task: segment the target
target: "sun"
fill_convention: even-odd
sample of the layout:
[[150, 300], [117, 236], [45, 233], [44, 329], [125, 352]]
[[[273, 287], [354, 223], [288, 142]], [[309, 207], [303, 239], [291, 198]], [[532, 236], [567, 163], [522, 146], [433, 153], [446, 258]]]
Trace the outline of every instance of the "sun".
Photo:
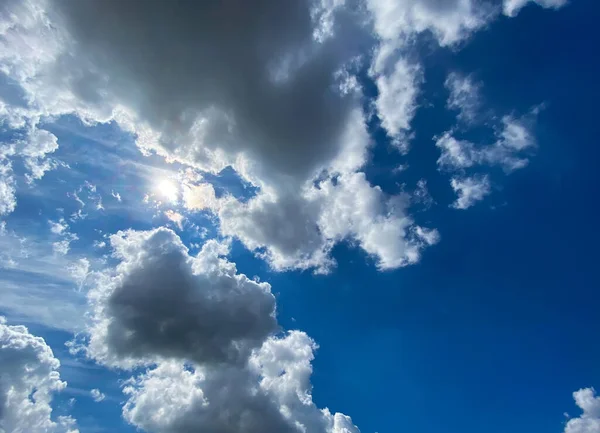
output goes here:
[[178, 197], [179, 189], [176, 183], [169, 179], [165, 178], [160, 180], [159, 180], [155, 186], [155, 191], [157, 196], [158, 196], [164, 200], [172, 202], [176, 202]]

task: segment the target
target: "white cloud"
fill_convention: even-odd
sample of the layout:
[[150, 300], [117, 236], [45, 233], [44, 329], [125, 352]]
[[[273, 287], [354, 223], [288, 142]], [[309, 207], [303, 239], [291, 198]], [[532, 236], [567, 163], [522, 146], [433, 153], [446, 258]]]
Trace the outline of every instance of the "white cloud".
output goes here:
[[10, 163], [0, 160], [0, 216], [13, 212], [16, 207], [16, 194], [15, 181], [12, 175], [12, 169]]
[[51, 405], [53, 394], [62, 390], [66, 387], [66, 382], [60, 380], [59, 372], [60, 362], [55, 358], [51, 349], [42, 338], [34, 336], [23, 326], [11, 326], [6, 324], [6, 320], [0, 316], [0, 432], [55, 433], [77, 433], [78, 431], [74, 426], [74, 420], [68, 417], [60, 417], [54, 422], [51, 417], [52, 411]]
[[98, 389], [93, 389], [90, 391], [90, 395], [95, 402], [100, 402], [104, 400], [105, 400], [106, 397], [107, 396]]
[[565, 426], [564, 433], [600, 433], [600, 397], [596, 396], [595, 388], [584, 388], [573, 393], [573, 397], [578, 407], [582, 410], [582, 414], [578, 417], [569, 419]]
[[76, 234], [69, 231], [69, 225], [65, 222], [64, 218], [61, 218], [57, 221], [48, 221], [50, 228], [51, 233], [58, 236], [60, 239], [52, 243], [53, 249], [56, 254], [65, 255], [69, 253], [70, 247], [71, 242], [78, 240], [79, 238]]
[[0, 216], [12, 213], [16, 206], [16, 183], [13, 176], [12, 163], [10, 158], [15, 152], [14, 146], [5, 144], [1, 144], [0, 147]]
[[372, 72], [378, 89], [378, 96], [375, 103], [382, 122], [382, 126], [388, 133], [392, 139], [392, 143], [402, 151], [408, 151], [408, 136], [410, 129], [410, 124], [415, 114], [417, 107], [416, 99], [419, 92], [419, 87], [423, 80], [421, 68], [417, 65], [409, 63], [405, 58], [398, 58], [389, 74], [382, 74], [373, 68]]
[[396, 44], [401, 44], [418, 33], [429, 31], [435, 36], [440, 45], [450, 45], [458, 42], [468, 37], [476, 30], [482, 27], [491, 17], [492, 11], [482, 3], [472, 0], [450, 0], [446, 1], [432, 0], [367, 0], [367, 5], [374, 17], [374, 27], [381, 39]]
[[85, 282], [87, 278], [90, 273], [90, 261], [86, 258], [81, 258], [68, 265], [67, 269], [79, 287], [81, 288]]
[[516, 16], [520, 10], [530, 2], [538, 5], [544, 8], [558, 9], [568, 3], [568, 0], [504, 0], [503, 5], [503, 11], [505, 15], [512, 17]]
[[216, 201], [211, 186], [206, 185], [199, 189], [212, 205], [212, 209], [219, 217], [221, 235], [239, 238], [248, 248], [267, 260], [273, 269], [277, 270], [314, 268], [317, 273], [327, 273], [335, 264], [329, 253], [333, 245], [346, 240], [353, 242], [376, 259], [377, 266], [383, 270], [392, 269], [414, 263], [419, 260], [422, 250], [433, 243], [426, 241], [422, 234], [436, 231], [416, 226], [406, 212], [410, 201], [409, 195], [388, 196], [380, 188], [371, 186], [362, 172], [339, 174], [334, 180], [326, 179], [306, 189], [299, 195], [288, 195], [281, 197], [274, 194], [261, 193], [244, 204], [229, 196]]
[[523, 168], [529, 164], [528, 153], [535, 148], [536, 142], [530, 130], [532, 121], [528, 117], [516, 118], [506, 115], [502, 120], [502, 124], [496, 135], [496, 140], [492, 145], [477, 146], [473, 143], [465, 140], [459, 140], [454, 137], [451, 132], [447, 132], [436, 139], [436, 146], [442, 151], [438, 161], [438, 166], [449, 169], [463, 169], [478, 165], [499, 165], [507, 173]]
[[473, 122], [477, 116], [480, 104], [480, 83], [474, 82], [472, 76], [463, 76], [455, 72], [449, 74], [445, 82], [445, 85], [449, 92], [449, 96], [447, 104], [448, 108], [458, 111], [458, 119], [465, 122]]
[[113, 197], [119, 202], [123, 201], [122, 200], [121, 195], [117, 192], [111, 191], [111, 193], [112, 197]]
[[39, 128], [34, 124], [30, 126], [24, 139], [18, 141], [19, 154], [23, 159], [26, 166], [29, 172], [26, 176], [28, 183], [41, 179], [47, 171], [54, 169], [58, 166], [57, 162], [48, 158], [47, 155], [55, 152], [58, 148], [58, 140], [56, 136], [48, 131]]
[[456, 200], [451, 206], [457, 209], [467, 209], [474, 205], [477, 201], [481, 201], [486, 196], [490, 194], [491, 190], [490, 180], [488, 176], [475, 175], [475, 176], [459, 178], [454, 176], [451, 180], [451, 185], [453, 189], [458, 196]]
[[165, 216], [171, 221], [181, 230], [183, 229], [183, 223], [185, 219], [185, 217], [181, 214], [175, 211], [171, 210], [166, 210], [168, 211], [164, 212]]
[[48, 221], [50, 228], [51, 232], [55, 234], [60, 235], [68, 231], [69, 226], [62, 218], [58, 221]]
[[315, 343], [303, 333], [296, 331], [281, 337], [272, 336], [279, 330], [275, 317], [275, 299], [268, 284], [256, 282], [237, 272], [235, 265], [223, 257], [228, 251], [228, 245], [208, 240], [196, 257], [192, 257], [174, 232], [164, 228], [146, 232], [123, 232], [111, 237], [115, 257], [121, 261], [116, 268], [96, 277], [97, 287], [89, 292], [92, 321], [86, 353], [98, 362], [123, 368], [151, 366], [125, 382], [123, 391], [128, 398], [123, 407], [124, 418], [137, 427], [154, 433], [184, 433], [190, 431], [220, 431], [244, 433], [257, 433], [266, 431], [332, 433], [359, 432], [349, 417], [316, 408], [310, 394], [310, 375]]

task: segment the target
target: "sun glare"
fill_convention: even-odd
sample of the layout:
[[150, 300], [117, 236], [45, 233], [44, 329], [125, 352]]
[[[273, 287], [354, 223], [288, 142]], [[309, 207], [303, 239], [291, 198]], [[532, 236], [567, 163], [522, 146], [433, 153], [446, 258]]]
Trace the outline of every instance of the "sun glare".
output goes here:
[[172, 180], [168, 179], [162, 179], [156, 184], [155, 189], [157, 195], [164, 200], [168, 201], [173, 202], [177, 201], [178, 192], [178, 188], [176, 184]]

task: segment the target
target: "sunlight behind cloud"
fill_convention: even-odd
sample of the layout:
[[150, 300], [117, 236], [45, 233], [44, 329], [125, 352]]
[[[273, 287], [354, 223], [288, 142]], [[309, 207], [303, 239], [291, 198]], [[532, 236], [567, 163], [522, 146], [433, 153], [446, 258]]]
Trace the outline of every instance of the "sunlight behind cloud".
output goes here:
[[178, 197], [179, 193], [179, 187], [173, 180], [166, 178], [161, 178], [155, 185], [153, 191], [156, 196], [160, 199], [168, 202], [173, 203], [177, 202]]

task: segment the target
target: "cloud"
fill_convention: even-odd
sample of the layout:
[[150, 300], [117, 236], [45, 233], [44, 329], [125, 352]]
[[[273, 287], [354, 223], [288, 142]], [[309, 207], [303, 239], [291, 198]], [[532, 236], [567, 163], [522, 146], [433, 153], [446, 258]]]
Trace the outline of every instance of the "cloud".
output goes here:
[[0, 251], [5, 252], [1, 255], [0, 270], [0, 285], [2, 289], [0, 300], [0, 308], [10, 320], [22, 323], [38, 323], [53, 328], [71, 331], [80, 329], [83, 321], [82, 315], [85, 310], [85, 297], [77, 289], [78, 280], [70, 271], [81, 264], [53, 251], [53, 234], [37, 236], [33, 233], [16, 232], [6, 228], [0, 236]]
[[445, 82], [445, 86], [449, 92], [449, 97], [447, 103], [449, 109], [458, 111], [458, 119], [467, 123], [472, 122], [476, 119], [480, 105], [480, 94], [481, 84], [473, 81], [472, 76], [462, 76], [455, 72], [449, 74]]
[[379, 73], [375, 68], [371, 71], [376, 83], [378, 91], [378, 96], [375, 103], [383, 127], [388, 133], [396, 147], [405, 152], [408, 150], [408, 133], [410, 129], [410, 124], [415, 114], [417, 107], [416, 99], [419, 92], [419, 87], [423, 80], [423, 74], [421, 68], [416, 64], [412, 64], [404, 58], [399, 58], [389, 73]]
[[149, 367], [125, 382], [123, 390], [128, 399], [123, 406], [123, 416], [130, 423], [149, 432], [164, 433], [186, 433], [194, 431], [215, 431], [237, 433], [257, 433], [266, 431], [339, 433], [358, 432], [349, 417], [316, 408], [310, 394], [310, 365], [316, 345], [306, 334], [296, 331], [277, 337], [278, 326], [275, 317], [275, 299], [268, 284], [256, 282], [237, 272], [235, 265], [224, 258], [229, 246], [214, 240], [207, 241], [196, 257], [190, 256], [177, 235], [169, 229], [160, 228], [149, 232], [122, 232], [110, 237], [115, 256], [121, 263], [96, 279], [98, 285], [88, 293], [92, 317], [86, 353], [100, 363], [121, 368]]
[[424, 233], [436, 233], [435, 230], [417, 226], [407, 213], [410, 197], [405, 194], [390, 197], [378, 187], [370, 185], [363, 172], [341, 174], [333, 180], [326, 179], [305, 189], [300, 194], [281, 197], [263, 193], [243, 203], [231, 197], [216, 199], [211, 186], [206, 184], [198, 188], [202, 193], [199, 199], [203, 206], [208, 202], [212, 203], [212, 210], [219, 218], [221, 235], [236, 237], [248, 248], [266, 260], [274, 270], [301, 269], [313, 269], [319, 273], [328, 273], [336, 264], [329, 254], [335, 243], [346, 241], [352, 242], [374, 258], [378, 267], [384, 271], [418, 262], [423, 248], [436, 243], [425, 240], [437, 238], [437, 236], [425, 237]]
[[[116, 120], [123, 128], [136, 134], [138, 146], [145, 152], [156, 152], [172, 160], [216, 173], [229, 164], [243, 177], [260, 188], [259, 197], [247, 206], [232, 201], [218, 213], [223, 230], [238, 237], [252, 250], [264, 249], [273, 269], [329, 269], [331, 242], [315, 232], [325, 205], [315, 204], [298, 192], [310, 190], [315, 180], [332, 179], [341, 173], [350, 178], [366, 164], [371, 143], [361, 106], [361, 91], [359, 85], [347, 86], [360, 45], [371, 40], [370, 28], [341, 10], [341, 2], [325, 3], [315, 9], [300, 1], [291, 8], [273, 0], [264, 0], [255, 5], [239, 5], [243, 9], [234, 15], [225, 4], [186, 3], [169, 9], [169, 21], [163, 20], [165, 4], [158, 1], [148, 2], [134, 14], [125, 3], [111, 0], [99, 3], [83, 2], [68, 8], [61, 2], [32, 2], [16, 6], [5, 27], [4, 41], [21, 42], [19, 51], [8, 45], [1, 61], [29, 98], [31, 110], [55, 116], [71, 112], [88, 121]], [[399, 142], [409, 127], [414, 112], [420, 68], [399, 58], [391, 75], [376, 71], [381, 93], [378, 104], [391, 135]], [[371, 212], [375, 229], [364, 237], [351, 226], [335, 233], [338, 240], [355, 237], [387, 268], [389, 263], [413, 263], [403, 257], [404, 245], [413, 242], [408, 238], [395, 239], [393, 248], [379, 229], [391, 230], [380, 221], [386, 217]], [[190, 208], [216, 208], [216, 199], [206, 187], [190, 186], [183, 199]], [[327, 20], [327, 37], [314, 39], [315, 26], [321, 25]], [[404, 223], [389, 235], [410, 236]], [[148, 40], [146, 34], [161, 35], [158, 41]], [[301, 241], [291, 231], [308, 235]], [[65, 242], [56, 245], [59, 251], [66, 251]], [[274, 223], [283, 223], [284, 230], [278, 230]], [[392, 249], [398, 257], [388, 258]], [[230, 233], [234, 226], [242, 231]]]
[[80, 258], [67, 266], [67, 269], [76, 283], [81, 288], [85, 282], [87, 278], [90, 273], [90, 261], [86, 258]]
[[597, 397], [594, 388], [583, 388], [573, 393], [573, 397], [578, 407], [582, 410], [582, 414], [578, 417], [569, 419], [565, 426], [564, 433], [596, 433], [600, 432], [600, 397]]
[[437, 162], [440, 167], [452, 170], [468, 168], [477, 165], [500, 165], [507, 174], [527, 166], [529, 162], [528, 155], [536, 146], [536, 141], [531, 131], [532, 125], [532, 119], [527, 116], [516, 118], [504, 115], [500, 129], [496, 133], [496, 141], [491, 145], [477, 146], [469, 141], [456, 139], [451, 131], [445, 133], [436, 139], [436, 146], [441, 150], [441, 154]]
[[113, 191], [111, 191], [111, 196], [115, 198], [118, 202], [121, 202], [122, 200], [121, 196], [118, 192], [116, 193]]
[[122, 359], [133, 361], [151, 354], [164, 357], [188, 357], [197, 362], [215, 362], [232, 361], [243, 357], [270, 333], [276, 331], [275, 312], [275, 301], [268, 284], [256, 282], [236, 273], [235, 265], [220, 257], [228, 252], [227, 246], [212, 240], [207, 241], [196, 257], [190, 257], [177, 235], [166, 228], [148, 232], [121, 232], [110, 237], [115, 256], [121, 260], [115, 277], [100, 279], [104, 282], [93, 290], [91, 296], [105, 299], [106, 303], [98, 304], [90, 347], [91, 354], [97, 359], [108, 364], [120, 364]]
[[457, 209], [467, 209], [474, 205], [477, 201], [481, 201], [486, 196], [490, 194], [491, 188], [489, 178], [487, 175], [476, 175], [474, 176], [461, 178], [457, 177], [453, 177], [451, 180], [451, 186], [452, 188], [458, 196], [456, 200], [451, 206]]
[[25, 326], [8, 326], [4, 318], [0, 316], [0, 432], [57, 433], [78, 433], [73, 419], [69, 417], [60, 417], [55, 421], [51, 419], [52, 409], [52, 395], [66, 388], [66, 382], [60, 380], [59, 369], [60, 363], [44, 340], [31, 334]]
[[504, 0], [503, 5], [503, 10], [504, 14], [510, 17], [516, 16], [521, 9], [529, 3], [533, 3], [538, 5], [544, 8], [558, 9], [568, 3], [568, 0]]
[[[171, 161], [216, 174], [229, 165], [259, 192], [249, 203], [217, 200], [206, 187], [194, 185], [183, 191], [187, 208], [216, 210], [222, 232], [235, 236], [277, 270], [311, 268], [324, 273], [334, 265], [329, 253], [336, 242], [350, 240], [374, 257], [382, 270], [414, 263], [426, 245], [403, 206], [396, 206], [392, 216], [385, 213], [390, 202], [400, 200], [387, 197], [370, 184], [360, 191], [378, 200], [375, 207], [383, 213], [368, 211], [343, 220], [350, 225], [343, 228], [323, 222], [328, 205], [361, 207], [344, 188], [343, 182], [357, 182], [368, 159], [371, 145], [362, 90], [354, 74], [372, 60], [368, 70], [379, 91], [374, 106], [393, 144], [405, 152], [413, 135], [411, 127], [424, 74], [411, 45], [418, 35], [429, 32], [441, 46], [456, 45], [492, 20], [500, 11], [476, 0], [367, 0], [365, 9], [334, 0], [294, 3], [293, 8], [276, 0], [261, 0], [254, 5], [236, 1], [235, 14], [229, 3], [184, 2], [175, 6], [156, 0], [147, 1], [140, 9], [118, 0], [82, 1], [70, 6], [59, 0], [10, 1], [0, 17], [0, 68], [23, 92], [21, 104], [4, 104], [2, 113], [12, 126], [31, 129], [64, 115], [76, 115], [86, 124], [116, 122], [122, 130], [132, 133], [140, 150], [146, 154], [156, 153]], [[481, 158], [512, 170], [527, 162], [499, 145]], [[57, 146], [56, 136], [37, 128], [34, 155], [50, 155]], [[6, 196], [6, 213], [12, 209], [10, 182], [4, 182], [0, 197]], [[103, 209], [102, 197], [90, 190], [97, 209]], [[56, 242], [57, 252], [68, 252], [67, 240]], [[313, 191], [319, 183], [324, 184], [321, 192]], [[72, 218], [84, 218], [83, 211]]]
[[172, 210], [168, 210], [164, 213], [167, 218], [171, 221], [181, 230], [183, 229], [183, 223], [185, 219], [185, 217], [181, 214]]
[[64, 218], [61, 218], [57, 221], [48, 221], [50, 227], [50, 231], [60, 239], [52, 243], [53, 249], [56, 254], [65, 255], [69, 253], [70, 247], [71, 242], [78, 240], [79, 238], [76, 234], [69, 231], [69, 225], [65, 222]]
[[107, 396], [98, 389], [93, 389], [90, 391], [90, 395], [95, 402], [99, 402], [103, 401], [106, 397]]
[[393, 44], [402, 44], [415, 35], [429, 30], [441, 46], [454, 44], [468, 37], [475, 31], [485, 25], [492, 16], [492, 11], [485, 4], [472, 0], [367, 0], [367, 6], [373, 15], [375, 29], [380, 38]]
[[0, 148], [0, 216], [7, 215], [14, 211], [16, 204], [16, 183], [13, 174], [11, 160], [8, 158], [14, 154], [14, 147], [3, 144]]

